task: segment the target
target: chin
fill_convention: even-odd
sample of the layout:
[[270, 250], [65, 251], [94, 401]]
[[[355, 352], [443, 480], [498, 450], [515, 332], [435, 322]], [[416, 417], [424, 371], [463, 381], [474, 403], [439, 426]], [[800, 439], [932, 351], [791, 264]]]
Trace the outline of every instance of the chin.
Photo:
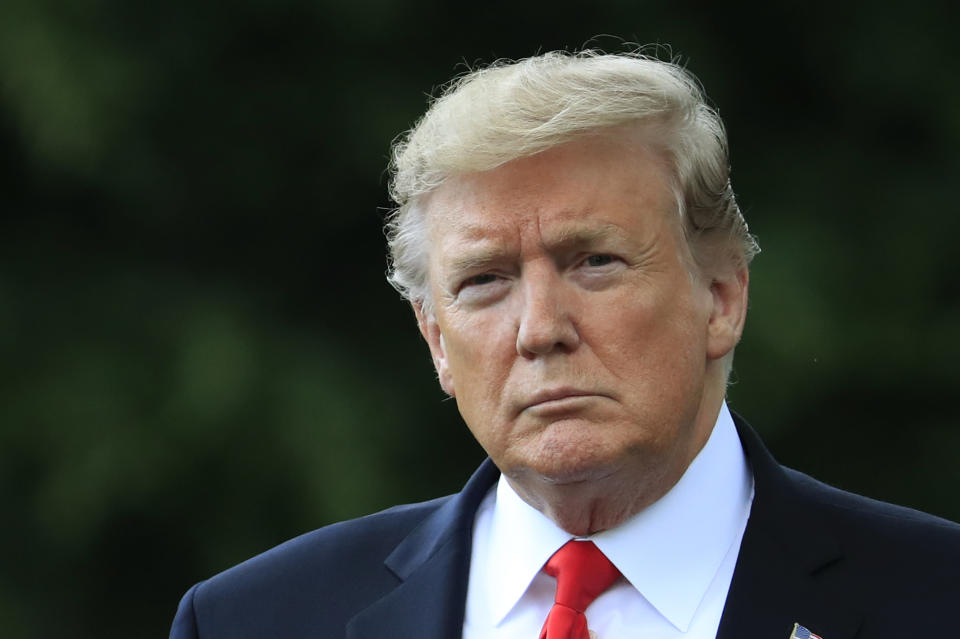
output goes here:
[[592, 439], [583, 439], [582, 434], [578, 437], [568, 438], [552, 437], [543, 442], [537, 451], [530, 456], [527, 468], [547, 483], [555, 485], [580, 484], [604, 480], [616, 473], [622, 462], [616, 448], [611, 449]]
[[565, 486], [580, 486], [605, 480], [615, 474], [616, 470], [604, 465], [592, 465], [582, 464], [562, 467], [555, 467], [536, 469], [535, 471], [542, 481], [556, 487]]

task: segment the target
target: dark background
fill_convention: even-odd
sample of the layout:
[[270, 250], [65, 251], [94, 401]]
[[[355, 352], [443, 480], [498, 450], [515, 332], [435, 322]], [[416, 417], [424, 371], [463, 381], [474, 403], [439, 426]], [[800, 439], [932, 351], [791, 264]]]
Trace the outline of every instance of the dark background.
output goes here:
[[[193, 583], [294, 535], [345, 517], [457, 490], [483, 455], [438, 387], [409, 309], [384, 281], [385, 163], [391, 139], [423, 113], [427, 95], [466, 64], [583, 45], [597, 33], [637, 42], [670, 44], [705, 85], [730, 129], [734, 187], [764, 251], [754, 263], [750, 317], [737, 359], [730, 403], [756, 425], [780, 460], [851, 490], [960, 519], [960, 432], [953, 409], [958, 383], [960, 280], [956, 259], [960, 82], [954, 18], [945, 3], [811, 2], [730, 6], [715, 2], [504, 3], [255, 1], [238, 3], [6, 0], [0, 10], [0, 543], [0, 630], [4, 637], [164, 637], [180, 595]], [[602, 37], [588, 43], [619, 51], [618, 38]]]

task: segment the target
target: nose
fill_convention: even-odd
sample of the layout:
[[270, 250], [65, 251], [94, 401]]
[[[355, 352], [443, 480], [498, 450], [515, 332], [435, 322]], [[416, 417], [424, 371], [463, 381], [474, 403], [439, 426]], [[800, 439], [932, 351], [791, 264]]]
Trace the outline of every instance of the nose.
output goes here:
[[523, 290], [523, 307], [521, 311], [517, 336], [517, 351], [521, 356], [530, 358], [556, 351], [569, 352], [576, 348], [580, 340], [572, 313], [570, 302], [566, 297], [562, 280], [558, 274], [547, 269], [531, 270], [535, 272], [525, 274]]

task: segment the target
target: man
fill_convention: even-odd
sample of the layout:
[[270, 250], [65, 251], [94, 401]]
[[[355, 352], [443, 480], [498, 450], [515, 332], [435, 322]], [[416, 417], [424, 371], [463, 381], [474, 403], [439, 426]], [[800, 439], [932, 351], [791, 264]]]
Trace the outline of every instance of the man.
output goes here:
[[392, 193], [399, 207], [388, 223], [393, 283], [411, 302], [443, 387], [490, 458], [457, 495], [345, 522], [304, 535], [194, 587], [183, 597], [171, 637], [498, 637], [705, 637], [740, 638], [932, 636], [953, 631], [949, 610], [960, 598], [960, 526], [930, 516], [844, 493], [776, 464], [750, 429], [723, 404], [727, 377], [746, 316], [749, 262], [757, 250], [730, 189], [724, 128], [688, 74], [673, 65], [637, 56], [554, 53], [474, 72], [452, 85], [394, 151]]

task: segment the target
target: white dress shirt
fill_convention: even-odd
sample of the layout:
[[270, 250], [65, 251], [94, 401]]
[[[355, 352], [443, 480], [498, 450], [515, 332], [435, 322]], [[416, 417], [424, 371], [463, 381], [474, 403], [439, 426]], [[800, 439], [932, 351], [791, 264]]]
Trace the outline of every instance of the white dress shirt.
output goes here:
[[[665, 496], [618, 527], [589, 537], [624, 575], [586, 609], [587, 625], [601, 639], [662, 639], [680, 637], [715, 638], [753, 499], [753, 480], [729, 411], [724, 403], [709, 440], [676, 485]], [[503, 476], [482, 502], [475, 520], [463, 639], [536, 639], [554, 600], [556, 580], [540, 571], [549, 557], [572, 537], [518, 496]]]

